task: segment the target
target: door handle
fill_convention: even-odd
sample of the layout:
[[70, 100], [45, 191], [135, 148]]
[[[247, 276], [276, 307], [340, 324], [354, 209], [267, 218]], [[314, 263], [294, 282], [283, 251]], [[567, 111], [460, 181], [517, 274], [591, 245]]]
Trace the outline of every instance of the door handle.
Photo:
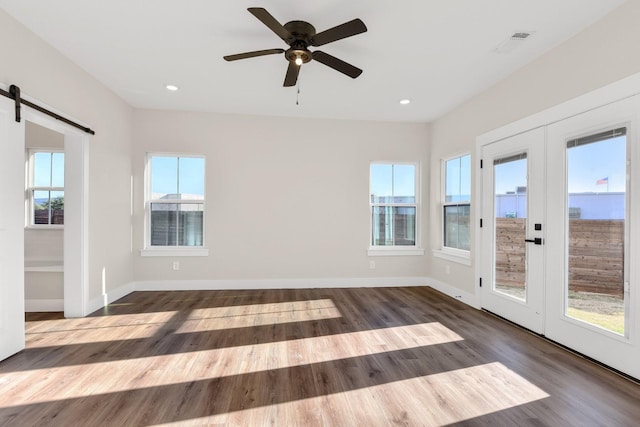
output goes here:
[[533, 243], [536, 245], [542, 245], [543, 243], [543, 242], [542, 238], [536, 238], [532, 239], [527, 239], [523, 240], [526, 242]]

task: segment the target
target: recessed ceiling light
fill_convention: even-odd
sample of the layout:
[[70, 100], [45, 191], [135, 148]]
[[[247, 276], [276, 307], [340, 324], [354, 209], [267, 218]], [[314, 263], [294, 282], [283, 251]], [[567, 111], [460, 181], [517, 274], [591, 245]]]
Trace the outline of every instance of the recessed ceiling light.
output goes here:
[[411, 100], [409, 99], [403, 99], [399, 101], [401, 105], [407, 105], [411, 103]]
[[165, 86], [167, 90], [172, 91], [177, 91], [178, 89], [178, 87], [174, 85], [168, 84]]

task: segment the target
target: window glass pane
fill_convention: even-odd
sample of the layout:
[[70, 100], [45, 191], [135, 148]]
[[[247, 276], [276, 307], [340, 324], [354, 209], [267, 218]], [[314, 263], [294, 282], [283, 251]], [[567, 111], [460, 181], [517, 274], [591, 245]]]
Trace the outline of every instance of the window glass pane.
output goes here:
[[64, 224], [64, 191], [50, 191], [51, 198], [50, 207], [51, 222], [49, 223], [60, 225]]
[[177, 230], [177, 204], [168, 204], [152, 203], [151, 206], [150, 231], [150, 242], [152, 246], [176, 246]]
[[51, 153], [38, 152], [33, 154], [33, 164], [34, 182], [34, 186], [39, 187], [51, 187]]
[[64, 187], [64, 153], [52, 153], [52, 187]]
[[204, 207], [201, 203], [195, 204], [177, 204], [151, 203], [151, 246], [203, 246], [203, 213]]
[[372, 246], [387, 246], [398, 245], [415, 246], [416, 216], [416, 207], [407, 207], [375, 206], [372, 210]]
[[470, 155], [465, 155], [445, 162], [445, 202], [451, 202], [470, 201], [470, 189], [471, 185], [470, 176]]
[[178, 198], [178, 157], [173, 157], [153, 156], [151, 160], [151, 199], [174, 199]]
[[179, 207], [179, 215], [178, 222], [179, 226], [178, 231], [178, 245], [185, 246], [203, 246], [203, 204], [181, 204]]
[[460, 158], [457, 158], [446, 161], [445, 166], [445, 202], [451, 202], [460, 201], [460, 188], [461, 184], [460, 162]]
[[394, 244], [401, 246], [415, 246], [415, 231], [416, 207], [393, 207], [394, 225]]
[[470, 205], [466, 204], [464, 205], [454, 205], [444, 206], [444, 245], [447, 247], [464, 250], [470, 250], [470, 232], [469, 228], [470, 224]]
[[178, 189], [182, 199], [187, 199], [204, 200], [204, 178], [205, 174], [204, 165], [204, 158], [194, 158], [189, 157], [185, 158], [179, 158], [179, 189]]
[[393, 203], [415, 203], [415, 165], [393, 165]]
[[33, 224], [40, 225], [45, 224], [43, 225], [49, 224], [49, 206], [50, 202], [49, 197], [49, 191], [33, 191]]
[[470, 197], [471, 177], [470, 179], [471, 171], [471, 164], [470, 155], [460, 157], [460, 201], [471, 201]]
[[386, 203], [391, 202], [393, 187], [393, 167], [389, 164], [372, 164], [370, 170], [370, 178], [371, 202], [376, 203]]
[[372, 210], [372, 246], [389, 246], [393, 245], [393, 226], [391, 221], [392, 219], [392, 207], [387, 206], [383, 207], [379, 206], [374, 206]]

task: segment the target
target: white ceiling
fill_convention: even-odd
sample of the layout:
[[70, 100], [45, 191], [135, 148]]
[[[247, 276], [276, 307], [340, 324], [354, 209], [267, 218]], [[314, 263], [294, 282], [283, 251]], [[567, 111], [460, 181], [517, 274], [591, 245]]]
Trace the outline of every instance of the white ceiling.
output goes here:
[[[416, 122], [431, 121], [501, 80], [516, 70], [590, 25], [620, 5], [625, 0], [349, 0], [281, 1], [193, 0], [0, 0], [0, 7], [102, 82], [135, 108], [201, 111], [249, 114]], [[286, 48], [286, 44], [247, 11], [247, 7], [264, 7], [282, 24], [292, 20], [304, 20], [313, 24], [319, 32], [355, 18], [363, 19], [368, 28], [368, 32], [317, 48], [363, 69], [363, 74], [354, 80], [314, 61], [301, 67], [299, 105], [296, 105], [297, 88], [282, 88], [287, 62], [281, 54], [228, 62], [221, 59], [224, 55], [274, 48]], [[534, 35], [509, 55], [496, 53], [494, 49], [516, 31], [535, 31]], [[173, 94], [164, 88], [170, 82], [181, 89]], [[399, 104], [401, 98], [410, 98], [413, 102], [406, 107]]]

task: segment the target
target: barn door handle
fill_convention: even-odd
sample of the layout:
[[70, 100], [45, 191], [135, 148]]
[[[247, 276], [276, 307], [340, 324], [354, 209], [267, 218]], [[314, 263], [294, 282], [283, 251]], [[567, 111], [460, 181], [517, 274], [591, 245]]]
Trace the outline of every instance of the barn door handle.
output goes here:
[[534, 243], [536, 245], [542, 245], [542, 238], [535, 238], [533, 239], [525, 239], [525, 242]]

